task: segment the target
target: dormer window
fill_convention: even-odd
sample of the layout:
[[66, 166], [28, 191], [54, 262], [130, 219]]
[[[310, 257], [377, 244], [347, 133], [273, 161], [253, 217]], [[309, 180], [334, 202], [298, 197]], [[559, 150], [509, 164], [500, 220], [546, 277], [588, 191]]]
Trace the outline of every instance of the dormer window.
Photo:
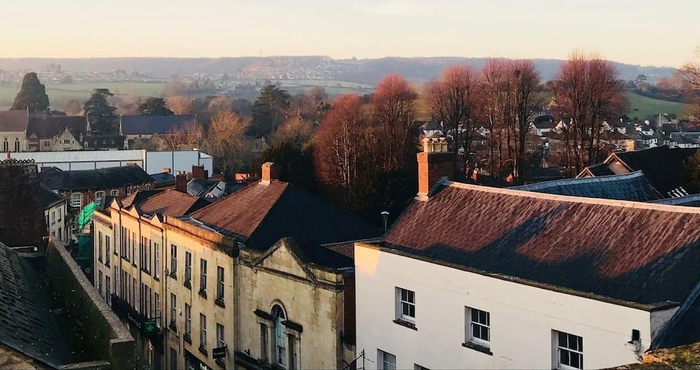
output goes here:
[[76, 192], [71, 194], [70, 200], [70, 204], [72, 208], [81, 208], [83, 203], [83, 194], [79, 192]]

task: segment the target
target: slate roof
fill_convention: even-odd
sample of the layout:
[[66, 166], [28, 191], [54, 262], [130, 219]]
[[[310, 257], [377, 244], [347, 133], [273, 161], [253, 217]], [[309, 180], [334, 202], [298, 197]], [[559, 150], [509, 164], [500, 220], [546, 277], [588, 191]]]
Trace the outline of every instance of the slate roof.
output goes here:
[[30, 117], [26, 135], [28, 138], [35, 134], [39, 139], [48, 138], [52, 138], [60, 135], [65, 131], [66, 127], [72, 135], [78, 140], [80, 139], [80, 135], [82, 134], [84, 139], [86, 137], [87, 125], [87, 119], [83, 116], [58, 116], [54, 117]]
[[3, 344], [55, 368], [71, 363], [71, 352], [51, 311], [51, 303], [45, 286], [39, 278], [39, 272], [33, 269], [30, 264], [17, 253], [0, 242], [0, 340]]
[[160, 193], [164, 190], [144, 190], [138, 191], [131, 194], [125, 197], [120, 200], [121, 206], [125, 208], [130, 207], [135, 204], [138, 204], [144, 201], [150, 197]]
[[64, 171], [49, 173], [42, 171], [39, 175], [41, 182], [52, 190], [72, 191], [81, 190], [100, 190], [124, 187], [128, 185], [133, 185], [150, 183], [154, 180], [142, 169], [136, 165], [128, 165], [130, 166], [115, 167], [87, 170]]
[[644, 202], [661, 198], [650, 186], [641, 170], [630, 173], [618, 175], [575, 178], [549, 181], [513, 187], [511, 189], [570, 196], [636, 201], [640, 201]]
[[173, 174], [166, 172], [162, 172], [164, 173], [152, 174], [150, 175], [154, 182], [154, 186], [157, 187], [166, 186], [175, 184], [176, 180], [175, 176]]
[[156, 134], [166, 134], [178, 129], [185, 125], [187, 123], [196, 120], [196, 115], [182, 115], [160, 116], [134, 115], [126, 115], [121, 117], [121, 131], [123, 135], [136, 135], [143, 134], [147, 135]]
[[215, 198], [219, 198], [226, 195], [226, 184], [224, 181], [216, 180], [211, 180], [191, 179], [187, 184], [187, 193], [194, 196], [199, 197], [203, 197], [209, 193], [213, 194]]
[[652, 201], [650, 203], [660, 204], [681, 206], [696, 207], [700, 207], [700, 194], [692, 194], [694, 195], [689, 195], [681, 197], [670, 198]]
[[65, 199], [61, 196], [42, 184], [40, 184], [40, 196], [41, 206], [43, 209], [47, 209], [55, 205], [64, 201]]
[[260, 182], [251, 185], [191, 214], [192, 218], [221, 233], [244, 243], [247, 248], [265, 250], [284, 237], [291, 237], [315, 263], [323, 264], [324, 251], [317, 251], [324, 244], [372, 238], [381, 235], [381, 230], [349, 214], [334, 208], [330, 205], [290, 184], [275, 180], [267, 184]]
[[21, 110], [10, 110], [8, 111], [0, 111], [0, 132], [22, 132], [27, 130], [28, 123], [29, 119], [27, 111]]
[[559, 291], [650, 309], [666, 302], [683, 302], [700, 278], [700, 226], [700, 209], [644, 203], [561, 196], [445, 182], [427, 201], [415, 200], [385, 234], [382, 245], [386, 250], [473, 272]]
[[210, 203], [197, 197], [171, 189], [167, 189], [149, 197], [139, 203], [136, 203], [136, 207], [143, 213], [148, 214], [159, 214], [171, 216], [180, 216], [185, 215], [202, 208]]
[[42, 204], [39, 179], [37, 173], [37, 165], [30, 161], [24, 161], [9, 160], [0, 162], [0, 242], [11, 247], [20, 246], [43, 246], [43, 236], [47, 235], [47, 229]]
[[[661, 146], [644, 150], [625, 152], [612, 155], [618, 158], [632, 171], [642, 171], [653, 188], [663, 196], [667, 196], [668, 192], [686, 184], [685, 171], [685, 163], [690, 156], [692, 156], [697, 149], [683, 150], [676, 148], [671, 149], [667, 146]], [[611, 159], [605, 160], [608, 164]]]

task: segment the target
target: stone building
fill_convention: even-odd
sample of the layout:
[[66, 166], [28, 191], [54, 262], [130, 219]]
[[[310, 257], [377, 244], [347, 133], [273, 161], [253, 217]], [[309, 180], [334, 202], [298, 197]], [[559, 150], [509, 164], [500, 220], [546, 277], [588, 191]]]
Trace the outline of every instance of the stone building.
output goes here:
[[[123, 310], [119, 306], [128, 306], [136, 312], [147, 312], [146, 318], [160, 318], [164, 357], [159, 364], [171, 369], [192, 368], [202, 369], [278, 367], [283, 368], [342, 368], [354, 359], [354, 317], [352, 259], [347, 254], [349, 242], [377, 237], [380, 230], [332, 207], [292, 185], [277, 180], [271, 162], [263, 166], [263, 179], [193, 213], [189, 208], [174, 213], [169, 206], [151, 207], [154, 216], [143, 217], [144, 204], [160, 196], [141, 192], [111, 204], [109, 218], [99, 213], [95, 220], [95, 232], [113, 236], [110, 266], [115, 266], [115, 259], [126, 268], [126, 275], [102, 264], [96, 268], [98, 285], [100, 270], [105, 278], [101, 292], [110, 299], [114, 310]], [[96, 243], [96, 259], [106, 260], [107, 252]], [[135, 255], [143, 256], [145, 263], [133, 260]], [[121, 221], [115, 222], [115, 214], [120, 214]], [[115, 301], [115, 294], [126, 298]]]
[[26, 135], [29, 119], [28, 112], [23, 110], [0, 111], [0, 149], [4, 152], [21, 152], [26, 150]]

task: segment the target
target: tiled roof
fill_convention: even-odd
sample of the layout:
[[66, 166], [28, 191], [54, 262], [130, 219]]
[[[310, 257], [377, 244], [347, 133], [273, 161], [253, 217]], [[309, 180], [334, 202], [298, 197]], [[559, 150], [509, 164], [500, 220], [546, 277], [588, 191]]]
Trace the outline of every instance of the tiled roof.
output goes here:
[[47, 209], [56, 204], [64, 201], [64, 198], [47, 187], [41, 183], [40, 188], [40, 195], [41, 205], [43, 209]]
[[171, 189], [167, 189], [155, 195], [149, 197], [137, 205], [140, 211], [147, 214], [159, 214], [171, 216], [179, 216], [188, 214], [210, 204], [209, 202], [194, 196]]
[[245, 243], [246, 247], [261, 250], [265, 250], [284, 237], [291, 237], [297, 242], [308, 256], [316, 254], [314, 250], [324, 244], [372, 238], [380, 235], [381, 231], [373, 226], [349, 214], [334, 208], [330, 205], [290, 184], [274, 180], [269, 184], [255, 183], [226, 197], [219, 201], [192, 213], [191, 217], [220, 232]]
[[686, 181], [685, 176], [685, 163], [689, 157], [693, 155], [696, 150], [683, 150], [675, 148], [672, 149], [667, 146], [662, 146], [643, 150], [618, 153], [614, 155], [633, 171], [642, 171], [653, 188], [665, 197], [672, 190], [684, 185]]
[[513, 187], [510, 189], [562, 195], [595, 198], [625, 200], [634, 201], [646, 201], [659, 199], [660, 197], [649, 185], [644, 175], [640, 170], [632, 173], [619, 175], [576, 178], [549, 181], [526, 185]]
[[170, 185], [174, 185], [176, 181], [176, 179], [174, 175], [170, 173], [166, 172], [162, 172], [164, 173], [153, 174], [149, 175], [154, 179], [154, 184], [156, 187]]
[[51, 311], [51, 304], [47, 290], [39, 277], [39, 272], [32, 269], [31, 265], [16, 252], [0, 242], [0, 342], [16, 350], [42, 362], [54, 368], [70, 363], [71, 359], [71, 352], [59, 328], [55, 318]]
[[22, 132], [26, 130], [28, 125], [29, 118], [27, 112], [23, 110], [11, 110], [9, 111], [0, 111], [0, 132]]
[[39, 175], [42, 183], [53, 190], [100, 190], [123, 187], [129, 185], [135, 185], [149, 183], [154, 180], [142, 169], [136, 165], [128, 165], [130, 166], [115, 167], [87, 170], [63, 171], [50, 173], [46, 173], [42, 171]]
[[387, 248], [438, 263], [500, 278], [520, 280], [524, 283], [539, 285], [549, 289], [566, 291], [634, 304], [652, 305], [667, 301], [683, 302], [700, 278], [700, 226], [700, 209], [645, 203], [570, 197], [452, 183], [440, 187], [427, 201], [415, 200], [385, 235], [383, 245]]
[[85, 138], [87, 127], [87, 119], [83, 116], [57, 116], [55, 117], [30, 117], [27, 129], [27, 137], [30, 137], [35, 134], [39, 139], [56, 137], [63, 133], [66, 127], [74, 137], [79, 140], [81, 133]]
[[700, 194], [693, 194], [693, 195], [671, 198], [664, 199], [651, 201], [651, 203], [660, 204], [681, 206], [700, 207]]
[[22, 162], [11, 160], [0, 162], [0, 242], [12, 247], [19, 246], [43, 246], [43, 236], [47, 235], [47, 231], [40, 192], [40, 184], [38, 179], [36, 163], [30, 162]]
[[135, 204], [139, 204], [144, 201], [150, 197], [160, 193], [164, 190], [146, 190], [144, 191], [138, 191], [131, 194], [121, 199], [121, 206], [125, 208], [130, 207]]
[[599, 163], [601, 164], [598, 164], [586, 167], [587, 170], [591, 172], [594, 176], [601, 176], [614, 175], [615, 173], [609, 168], [608, 164], [604, 163]]
[[169, 133], [180, 128], [189, 122], [196, 120], [196, 116], [192, 115], [153, 116], [142, 115], [129, 115], [121, 117], [121, 129], [123, 135], [136, 135], [143, 134], [147, 135], [156, 134], [164, 134]]

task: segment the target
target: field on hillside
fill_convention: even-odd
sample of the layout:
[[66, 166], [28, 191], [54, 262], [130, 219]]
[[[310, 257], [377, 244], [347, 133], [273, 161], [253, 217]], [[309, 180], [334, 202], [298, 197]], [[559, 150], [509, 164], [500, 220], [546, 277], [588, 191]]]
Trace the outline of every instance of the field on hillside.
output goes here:
[[[87, 100], [95, 89], [100, 88], [107, 88], [113, 93], [118, 96], [128, 96], [132, 95], [143, 96], [158, 96], [162, 95], [165, 84], [161, 83], [76, 83], [74, 84], [46, 85], [47, 94], [53, 109], [61, 109], [66, 102], [72, 99], [83, 101]], [[14, 87], [0, 86], [0, 107], [10, 107], [20, 87]]]
[[626, 94], [630, 102], [630, 111], [627, 115], [632, 119], [636, 118], [643, 120], [654, 114], [664, 113], [675, 114], [679, 114], [685, 109], [687, 105], [682, 103], [659, 100], [640, 95], [631, 91], [627, 91]]

